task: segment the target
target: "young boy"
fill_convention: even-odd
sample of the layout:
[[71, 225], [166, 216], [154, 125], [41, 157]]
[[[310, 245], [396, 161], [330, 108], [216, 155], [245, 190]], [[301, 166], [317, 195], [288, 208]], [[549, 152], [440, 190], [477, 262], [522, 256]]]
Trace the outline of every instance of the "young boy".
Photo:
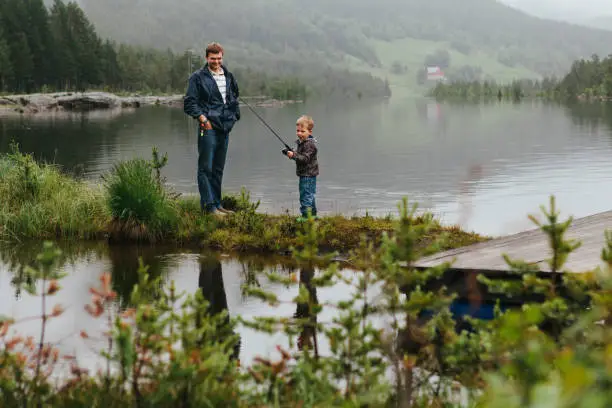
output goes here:
[[313, 217], [317, 215], [317, 212], [315, 200], [317, 176], [319, 175], [319, 169], [317, 155], [318, 150], [316, 144], [316, 140], [312, 135], [312, 131], [314, 127], [314, 121], [310, 116], [302, 115], [296, 122], [297, 147], [296, 151], [284, 149], [283, 153], [296, 162], [296, 173], [299, 178], [300, 210], [302, 217], [307, 218], [309, 210]]

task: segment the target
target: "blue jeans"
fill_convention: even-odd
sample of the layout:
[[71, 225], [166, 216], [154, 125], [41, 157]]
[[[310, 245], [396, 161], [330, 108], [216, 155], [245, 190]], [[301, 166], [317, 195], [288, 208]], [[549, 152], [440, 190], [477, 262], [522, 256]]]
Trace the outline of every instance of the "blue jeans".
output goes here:
[[202, 136], [198, 128], [198, 162], [197, 179], [200, 196], [200, 205], [202, 210], [209, 212], [216, 210], [220, 206], [221, 200], [221, 187], [228, 146], [229, 134], [212, 129], [206, 130]]
[[316, 188], [316, 181], [317, 177], [310, 177], [301, 176], [299, 179], [300, 208], [301, 215], [307, 218], [308, 209], [310, 209], [312, 216], [316, 216], [317, 212], [315, 200]]

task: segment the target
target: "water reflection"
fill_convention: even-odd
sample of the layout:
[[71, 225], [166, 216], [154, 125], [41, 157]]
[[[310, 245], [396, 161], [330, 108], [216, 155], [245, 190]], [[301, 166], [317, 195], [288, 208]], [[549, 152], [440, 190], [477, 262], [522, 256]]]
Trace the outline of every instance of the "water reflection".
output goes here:
[[572, 119], [572, 122], [576, 125], [582, 128], [587, 128], [592, 131], [598, 131], [609, 134], [610, 130], [608, 129], [612, 128], [612, 106], [608, 103], [601, 103], [596, 102], [592, 103], [574, 103], [564, 106], [564, 109]]
[[[153, 106], [138, 109], [102, 110], [83, 113], [42, 114], [0, 117], [0, 152], [8, 152], [10, 143], [14, 140], [19, 143], [21, 151], [33, 154], [36, 159], [61, 165], [63, 169], [77, 176], [82, 175], [95, 180], [118, 160], [139, 156], [147, 159], [151, 157], [151, 146], [156, 145], [165, 147], [169, 141], [183, 138], [189, 140], [189, 136], [195, 133], [193, 125], [180, 109]], [[141, 138], [146, 135], [147, 140], [143, 145]], [[186, 154], [181, 150], [180, 155]]]
[[142, 260], [142, 265], [147, 268], [147, 272], [151, 280], [161, 276], [167, 276], [170, 270], [176, 267], [178, 261], [173, 257], [168, 255], [172, 253], [170, 249], [166, 249], [162, 247], [146, 246], [127, 246], [117, 247], [113, 246], [107, 255], [110, 262], [110, 269], [112, 280], [112, 288], [118, 295], [118, 301], [121, 308], [127, 307], [130, 303], [130, 297], [134, 287], [139, 281], [138, 271], [140, 267], [140, 263]]
[[[214, 331], [221, 342], [225, 337], [237, 335], [234, 331], [229, 328], [230, 317], [222, 270], [222, 264], [216, 254], [209, 254], [200, 256], [200, 271], [198, 281], [198, 286], [205, 299], [209, 302], [208, 308], [208, 312], [211, 316], [223, 314], [224, 316], [216, 327]], [[235, 359], [239, 358], [241, 343], [239, 340], [235, 345], [232, 352], [231, 357]]]
[[304, 286], [309, 294], [309, 298], [308, 302], [297, 302], [294, 317], [303, 321], [302, 329], [298, 337], [297, 347], [300, 351], [304, 348], [313, 349], [316, 357], [319, 355], [317, 336], [317, 314], [314, 309], [319, 305], [316, 288], [312, 281], [315, 273], [315, 268], [311, 266], [305, 266], [300, 269], [300, 285]]
[[10, 143], [14, 140], [19, 143], [20, 151], [32, 153], [37, 160], [58, 164], [67, 171], [77, 176], [89, 173], [102, 149], [97, 146], [114, 145], [117, 140], [118, 133], [131, 116], [128, 111], [112, 111], [95, 111], [88, 113], [76, 113], [23, 115], [18, 117], [10, 117], [0, 121], [0, 151], [8, 151]]
[[[10, 283], [14, 290], [14, 295], [16, 301], [22, 299], [22, 291], [26, 285], [32, 286], [35, 284], [30, 273], [28, 273], [28, 268], [37, 268], [36, 256], [42, 251], [43, 243], [36, 241], [27, 241], [22, 243], [12, 244], [5, 244], [0, 246], [0, 272], [2, 269], [1, 264], [4, 264], [4, 268], [11, 271], [11, 276]], [[105, 242], [82, 242], [60, 241], [55, 243], [56, 247], [61, 251], [56, 261], [55, 267], [59, 270], [63, 270], [72, 267], [81, 262], [92, 262], [96, 260], [98, 261], [108, 255], [108, 248]]]
[[[230, 318], [239, 316], [247, 321], [259, 317], [283, 317], [297, 322], [297, 350], [310, 349], [316, 355], [327, 355], [331, 351], [328, 339], [317, 331], [317, 325], [330, 325], [338, 316], [338, 310], [333, 307], [320, 308], [322, 304], [336, 304], [352, 299], [360, 272], [340, 267], [343, 278], [331, 287], [318, 285], [316, 279], [320, 269], [307, 265], [297, 265], [282, 258], [247, 257], [237, 258], [218, 253], [180, 250], [161, 247], [121, 247], [95, 243], [75, 245], [60, 243], [64, 250], [59, 266], [67, 276], [60, 281], [61, 291], [49, 301], [50, 308], [59, 303], [66, 311], [63, 315], [49, 322], [46, 338], [53, 342], [58, 342], [62, 352], [79, 356], [81, 365], [91, 367], [101, 362], [97, 351], [105, 347], [102, 340], [85, 342], [77, 336], [82, 330], [101, 339], [101, 335], [107, 328], [103, 319], [93, 319], [84, 311], [84, 306], [91, 301], [90, 287], [98, 287], [100, 275], [111, 272], [113, 288], [119, 295], [115, 307], [120, 310], [129, 304], [131, 292], [138, 281], [139, 258], [149, 267], [148, 272], [154, 277], [161, 277], [164, 284], [174, 280], [177, 293], [193, 294], [199, 291], [209, 303], [209, 312], [214, 315], [225, 314], [215, 333], [222, 340], [235, 335], [239, 341], [231, 351], [232, 358], [239, 358], [243, 364], [248, 364], [257, 356], [270, 357], [276, 354], [276, 346], [291, 347], [289, 340], [282, 331], [268, 334], [240, 325], [232, 331], [226, 326]], [[15, 297], [15, 288], [22, 269], [34, 259], [40, 245], [22, 245], [19, 250], [0, 251], [0, 314], [24, 321], [16, 327], [21, 335], [39, 336], [40, 321], [28, 319], [40, 315], [41, 299], [24, 291]], [[449, 293], [458, 293], [458, 298], [451, 306], [451, 311], [461, 328], [470, 328], [462, 322], [464, 315], [490, 320], [494, 299], [486, 299], [486, 293], [480, 294], [463, 274], [458, 274], [441, 282], [449, 288]], [[244, 296], [243, 288], [245, 284], [257, 286], [262, 290], [274, 293], [279, 300], [279, 305], [273, 308], [258, 298]], [[263, 270], [285, 274], [298, 272], [299, 285], [283, 285], [262, 275]], [[368, 304], [374, 306], [382, 301], [380, 289], [377, 285], [368, 291]], [[389, 330], [388, 316], [377, 315], [372, 317], [372, 323], [379, 328]], [[309, 293], [309, 300], [293, 303], [300, 290], [300, 286]]]

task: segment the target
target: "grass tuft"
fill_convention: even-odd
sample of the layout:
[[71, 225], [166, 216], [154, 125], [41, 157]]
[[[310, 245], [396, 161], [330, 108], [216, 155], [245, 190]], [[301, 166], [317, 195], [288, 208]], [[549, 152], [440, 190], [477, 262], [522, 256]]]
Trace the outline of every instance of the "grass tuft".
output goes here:
[[110, 232], [122, 238], [139, 241], [154, 241], [168, 235], [178, 227], [178, 207], [175, 202], [159, 183], [154, 173], [151, 163], [145, 160], [137, 158], [117, 163], [108, 175], [104, 177], [105, 187], [108, 194], [108, 204], [113, 219]]
[[0, 239], [16, 241], [31, 237], [42, 238], [57, 238], [61, 237], [80, 238], [91, 238], [99, 235], [108, 221], [109, 214], [105, 205], [103, 192], [99, 189], [73, 179], [62, 173], [59, 167], [50, 164], [38, 163], [28, 154], [19, 153], [17, 146], [13, 146], [13, 152], [0, 157], [0, 216]]

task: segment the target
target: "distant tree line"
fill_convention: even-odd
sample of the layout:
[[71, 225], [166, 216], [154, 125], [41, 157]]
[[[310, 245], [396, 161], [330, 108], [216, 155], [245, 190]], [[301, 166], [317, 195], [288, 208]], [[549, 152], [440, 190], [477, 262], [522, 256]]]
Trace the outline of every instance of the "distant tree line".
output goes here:
[[[100, 37], [84, 12], [77, 3], [54, 0], [49, 9], [41, 0], [0, 0], [0, 92], [11, 93], [26, 93], [52, 91], [78, 91], [101, 89], [112, 92], [169, 93], [184, 92], [188, 76], [204, 63], [203, 56], [189, 51], [176, 53], [169, 49], [165, 50], [121, 44]], [[238, 66], [232, 68], [238, 78], [242, 95], [259, 95], [282, 99], [300, 99], [310, 95], [325, 95], [339, 86], [346, 94], [387, 95], [391, 92], [383, 80], [350, 73], [327, 72], [318, 83], [304, 83], [307, 79], [289, 75], [271, 76], [264, 72]], [[347, 74], [351, 89], [343, 89]]]
[[568, 99], [584, 98], [587, 99], [595, 98], [600, 99], [608, 99], [612, 98], [612, 54], [602, 59], [596, 54], [589, 59], [582, 59], [578, 60], [573, 63], [569, 72], [560, 82], [558, 86], [562, 97]]
[[602, 59], [598, 55], [594, 55], [589, 59], [582, 59], [575, 61], [566, 75], [560, 79], [553, 77], [540, 80], [517, 80], [507, 84], [501, 85], [491, 81], [463, 81], [439, 82], [431, 91], [431, 95], [439, 99], [456, 99], [475, 100], [495, 98], [504, 99], [511, 98], [516, 100], [528, 97], [535, 97], [565, 101], [584, 100], [612, 100], [612, 55]]
[[541, 97], [548, 99], [552, 99], [558, 97], [557, 80], [548, 78], [543, 80], [536, 80], [528, 79], [516, 80], [506, 84], [500, 84], [492, 80], [478, 81], [463, 81], [441, 82], [437, 83], [435, 87], [431, 89], [430, 94], [438, 100], [455, 100], [474, 101], [498, 99], [519, 101], [525, 98]]

